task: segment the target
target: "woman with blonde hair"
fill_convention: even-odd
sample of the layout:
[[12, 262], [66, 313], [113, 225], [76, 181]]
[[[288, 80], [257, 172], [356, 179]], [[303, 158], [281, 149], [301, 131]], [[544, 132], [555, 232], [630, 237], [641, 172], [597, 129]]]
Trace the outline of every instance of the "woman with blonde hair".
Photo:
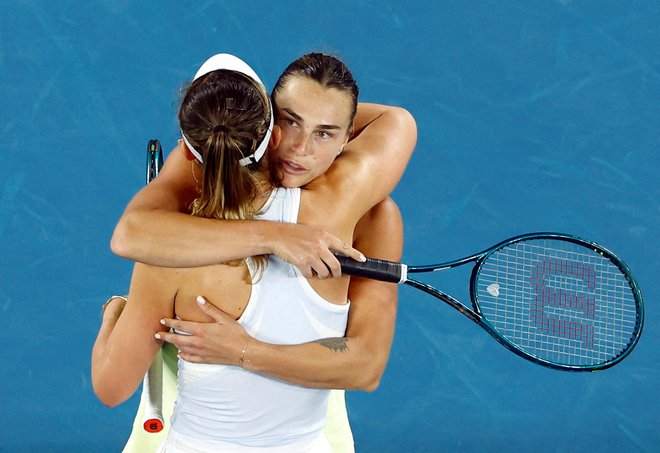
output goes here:
[[[255, 448], [265, 451], [327, 451], [327, 444], [320, 433], [324, 423], [327, 391], [298, 387], [248, 371], [259, 364], [248, 356], [250, 337], [279, 344], [296, 343], [343, 336], [349, 307], [346, 300], [347, 278], [308, 281], [296, 268], [273, 256], [265, 258], [187, 269], [169, 269], [137, 264], [125, 308], [119, 302], [109, 305], [93, 354], [93, 383], [99, 397], [109, 405], [118, 404], [132, 394], [160, 345], [149, 336], [160, 330], [158, 319], [176, 317], [203, 321], [195, 303], [197, 293], [207, 294], [221, 309], [239, 320], [246, 331], [245, 344], [235, 347], [236, 366], [202, 365], [180, 360], [179, 395], [166, 448], [184, 444], [207, 450]], [[201, 193], [193, 208], [193, 215], [221, 219], [251, 219], [257, 212], [261, 218], [314, 224], [332, 214], [329, 231], [348, 242], [359, 218], [390, 191], [392, 186], [373, 188], [374, 178], [364, 174], [367, 167], [362, 159], [342, 159], [346, 164], [332, 169], [333, 188], [321, 183], [305, 189], [274, 189], [264, 166], [256, 163], [272, 116], [264, 92], [241, 73], [213, 70], [197, 76], [182, 102], [179, 118], [186, 147], [201, 165], [192, 165]], [[312, 140], [319, 140], [315, 159], [324, 172], [348, 140], [356, 99], [337, 87], [326, 87], [304, 77], [286, 82], [277, 105], [292, 117], [283, 126], [294, 128], [306, 121], [322, 126]], [[302, 150], [296, 157], [283, 148], [272, 163], [279, 181], [298, 178], [314, 166]], [[287, 95], [286, 87], [299, 82], [318, 103], [333, 103], [339, 107], [328, 114], [303, 109]], [[365, 188], [338, 186], [335, 179], [364, 175]], [[273, 129], [274, 150], [278, 149], [280, 132], [277, 126]], [[385, 180], [398, 180], [402, 167], [387, 176]]]

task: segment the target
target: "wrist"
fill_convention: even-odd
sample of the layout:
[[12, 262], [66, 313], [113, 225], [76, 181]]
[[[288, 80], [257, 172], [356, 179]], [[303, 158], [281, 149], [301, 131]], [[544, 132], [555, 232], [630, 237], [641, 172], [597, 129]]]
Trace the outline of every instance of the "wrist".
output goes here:
[[277, 254], [278, 247], [277, 246], [279, 240], [285, 233], [285, 229], [287, 224], [278, 222], [266, 221], [253, 222], [254, 226], [254, 236], [256, 240], [255, 248], [257, 249], [257, 254]]
[[[243, 342], [243, 346], [239, 352], [239, 365], [244, 369], [254, 372], [261, 372], [269, 356], [269, 352], [273, 352], [268, 349], [269, 344], [258, 340], [254, 337], [248, 336], [246, 340]], [[243, 356], [242, 365], [240, 357]], [[248, 348], [244, 348], [246, 344]]]
[[248, 357], [248, 348], [250, 344], [250, 337], [248, 337], [248, 338], [245, 342], [240, 354], [238, 362], [239, 366], [244, 369], [250, 369], [251, 365], [251, 361]]

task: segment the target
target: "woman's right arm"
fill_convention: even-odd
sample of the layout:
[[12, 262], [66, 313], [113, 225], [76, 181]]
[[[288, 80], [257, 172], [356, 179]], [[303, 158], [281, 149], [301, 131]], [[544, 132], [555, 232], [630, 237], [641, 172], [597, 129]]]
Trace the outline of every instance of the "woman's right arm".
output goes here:
[[354, 248], [345, 249], [343, 241], [315, 226], [286, 224], [262, 221], [223, 221], [194, 217], [187, 214], [188, 208], [195, 196], [195, 182], [192, 176], [191, 163], [186, 157], [181, 143], [171, 153], [157, 178], [134, 196], [117, 224], [111, 242], [111, 248], [115, 254], [138, 262], [165, 267], [193, 267], [210, 265], [262, 254], [275, 254], [298, 267], [308, 279], [314, 274], [324, 278], [331, 272], [339, 276], [340, 272], [330, 251], [335, 250], [359, 259], [360, 255]]
[[132, 395], [142, 381], [144, 375], [161, 345], [153, 336], [163, 327], [159, 323], [160, 318], [174, 316], [173, 303], [177, 288], [176, 270], [153, 267], [138, 263], [134, 267], [130, 290], [125, 306], [120, 299], [110, 301], [104, 310], [102, 323], [92, 351], [92, 384], [97, 397], [105, 404], [112, 407], [122, 403]]

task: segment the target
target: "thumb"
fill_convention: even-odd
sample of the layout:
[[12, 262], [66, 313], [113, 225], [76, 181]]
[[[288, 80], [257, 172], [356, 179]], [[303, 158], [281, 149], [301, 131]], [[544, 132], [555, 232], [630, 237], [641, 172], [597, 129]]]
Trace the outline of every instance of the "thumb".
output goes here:
[[196, 300], [198, 304], [202, 311], [211, 317], [217, 322], [225, 320], [228, 315], [220, 309], [208, 301], [201, 295], [197, 296]]

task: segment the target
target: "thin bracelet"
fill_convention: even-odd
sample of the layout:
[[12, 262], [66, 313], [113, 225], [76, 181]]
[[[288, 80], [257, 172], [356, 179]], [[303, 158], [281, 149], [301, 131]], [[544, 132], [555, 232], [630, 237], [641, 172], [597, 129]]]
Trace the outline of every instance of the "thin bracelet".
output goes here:
[[249, 365], [251, 362], [250, 360], [245, 358], [245, 357], [249, 343], [249, 339], [248, 339], [241, 352], [241, 354], [239, 358], [239, 365], [241, 368], [245, 368], [245, 364]]
[[125, 296], [117, 295], [112, 295], [102, 306], [102, 314], [101, 312], [102, 318], [105, 312], [107, 307], [112, 300], [116, 298], [119, 298], [124, 300], [124, 302], [127, 302], [127, 298]]

